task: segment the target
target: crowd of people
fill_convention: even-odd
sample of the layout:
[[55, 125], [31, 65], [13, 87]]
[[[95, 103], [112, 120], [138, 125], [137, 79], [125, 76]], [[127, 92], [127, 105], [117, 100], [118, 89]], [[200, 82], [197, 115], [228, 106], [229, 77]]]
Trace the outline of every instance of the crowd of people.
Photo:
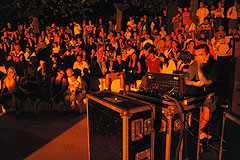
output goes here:
[[[116, 27], [110, 19], [107, 24], [100, 18], [95, 25], [91, 20], [83, 20], [82, 23], [75, 21], [65, 26], [58, 26], [54, 23], [39, 29], [33, 22], [29, 26], [25, 24], [20, 24], [15, 27], [9, 22], [1, 31], [0, 56], [0, 65], [4, 66], [6, 71], [6, 75], [1, 73], [1, 89], [0, 102], [3, 107], [7, 106], [6, 101], [11, 99], [17, 114], [21, 112], [23, 100], [27, 100], [32, 107], [32, 111], [38, 113], [38, 106], [41, 101], [46, 101], [50, 103], [58, 103], [63, 99], [64, 103], [73, 108], [77, 108], [81, 113], [83, 110], [83, 100], [87, 92], [91, 91], [90, 84], [90, 78], [105, 77], [105, 90], [111, 90], [111, 82], [115, 79], [120, 79], [120, 92], [123, 93], [136, 86], [136, 80], [144, 79], [144, 75], [148, 72], [172, 74], [173, 73], [186, 73], [190, 65], [194, 62], [195, 54], [195, 47], [202, 44], [207, 45], [210, 49], [210, 56], [216, 59], [220, 56], [232, 55], [233, 42], [239, 40], [240, 28], [239, 22], [240, 16], [240, 6], [236, 1], [229, 9], [224, 7], [221, 0], [217, 6], [208, 6], [200, 1], [199, 8], [196, 13], [198, 23], [193, 23], [191, 9], [186, 7], [182, 9], [178, 8], [178, 13], [172, 18], [173, 30], [168, 25], [168, 15], [167, 10], [163, 10], [162, 14], [150, 19], [146, 14], [138, 20], [131, 17], [125, 26], [126, 30], [116, 31]], [[224, 28], [226, 19], [229, 25]], [[140, 89], [145, 89], [143, 83]], [[223, 10], [227, 9], [227, 13]]]

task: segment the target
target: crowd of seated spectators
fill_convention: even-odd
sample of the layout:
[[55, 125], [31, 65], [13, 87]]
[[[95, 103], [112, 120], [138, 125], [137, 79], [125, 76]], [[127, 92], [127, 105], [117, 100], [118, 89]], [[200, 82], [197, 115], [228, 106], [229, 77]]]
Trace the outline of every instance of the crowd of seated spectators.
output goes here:
[[[138, 20], [130, 16], [128, 23], [124, 24], [126, 29], [120, 31], [116, 31], [116, 27], [110, 19], [108, 23], [104, 23], [101, 18], [94, 25], [91, 20], [79, 22], [75, 21], [65, 26], [58, 26], [54, 23], [41, 29], [38, 34], [32, 25], [20, 24], [15, 27], [10, 22], [1, 30], [0, 57], [0, 65], [5, 67], [2, 71], [7, 75], [1, 74], [1, 88], [0, 103], [5, 107], [6, 100], [12, 99], [12, 104], [20, 113], [21, 109], [22, 101], [26, 100], [32, 108], [32, 111], [38, 113], [38, 106], [41, 101], [46, 101], [50, 103], [58, 103], [62, 100], [72, 108], [78, 108], [82, 113], [84, 96], [90, 89], [90, 82], [91, 77], [99, 78], [103, 76], [106, 80], [105, 89], [110, 90], [110, 82], [117, 78], [120, 79], [120, 92], [131, 90], [135, 85], [137, 80], [143, 80], [147, 72], [164, 73], [170, 74], [175, 73], [183, 73], [187, 71], [188, 67], [194, 60], [194, 48], [200, 44], [206, 44], [210, 47], [210, 52], [216, 60], [219, 56], [224, 56], [232, 54], [233, 41], [239, 40], [240, 28], [239, 21], [240, 11], [239, 6], [236, 1], [225, 13], [223, 3], [219, 2], [217, 7], [209, 6], [200, 1], [200, 6], [196, 13], [198, 23], [193, 22], [190, 8], [178, 9], [178, 13], [172, 18], [173, 27], [172, 32], [167, 20], [167, 10], [163, 10], [162, 14], [152, 18], [145, 15]], [[223, 28], [225, 20], [228, 24], [227, 28]]]

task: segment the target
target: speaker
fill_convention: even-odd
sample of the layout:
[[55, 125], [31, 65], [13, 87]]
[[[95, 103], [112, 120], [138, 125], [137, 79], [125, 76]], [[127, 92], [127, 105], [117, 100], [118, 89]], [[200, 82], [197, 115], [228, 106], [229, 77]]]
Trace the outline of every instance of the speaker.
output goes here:
[[219, 160], [239, 160], [240, 154], [240, 132], [240, 119], [232, 114], [233, 113], [224, 112], [223, 116], [223, 120], [221, 138], [220, 149], [219, 156]]

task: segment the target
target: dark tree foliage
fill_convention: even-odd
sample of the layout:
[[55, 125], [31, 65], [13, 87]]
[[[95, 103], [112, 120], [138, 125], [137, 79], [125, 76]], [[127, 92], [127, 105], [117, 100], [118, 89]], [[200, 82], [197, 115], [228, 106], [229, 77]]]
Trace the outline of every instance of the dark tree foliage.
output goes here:
[[152, 15], [159, 15], [163, 9], [168, 7], [172, 2], [178, 0], [0, 0], [0, 11], [1, 17], [0, 21], [5, 22], [9, 21], [16, 22], [29, 20], [30, 22], [32, 16], [37, 17], [43, 20], [48, 23], [50, 23], [53, 21], [57, 23], [67, 23], [74, 20], [90, 19], [95, 20], [98, 18], [115, 19], [116, 10], [115, 9], [114, 4], [119, 3], [126, 4], [129, 6], [127, 10], [126, 14], [132, 14], [146, 13]]
[[15, 21], [20, 21], [23, 19], [28, 19], [32, 17], [38, 17], [43, 19], [47, 21], [53, 21], [51, 20], [58, 21], [64, 21], [68, 20], [70, 21], [73, 19], [78, 19], [79, 17], [83, 18], [87, 18], [87, 15], [93, 13], [93, 9], [89, 6], [84, 4], [80, 1], [74, 0], [16, 0], [12, 1], [9, 1], [4, 4], [1, 5], [0, 10], [0, 14], [3, 16], [2, 21], [10, 21], [8, 20]]

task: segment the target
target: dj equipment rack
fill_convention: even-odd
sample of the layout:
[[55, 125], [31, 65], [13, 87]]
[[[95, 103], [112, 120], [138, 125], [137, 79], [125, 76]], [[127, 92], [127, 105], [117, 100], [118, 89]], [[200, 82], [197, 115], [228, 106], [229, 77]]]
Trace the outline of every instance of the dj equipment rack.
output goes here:
[[186, 85], [184, 81], [184, 75], [180, 74], [171, 74], [147, 73], [148, 83], [147, 87], [145, 91], [131, 92], [127, 92], [127, 96], [133, 97], [142, 101], [146, 101], [147, 102], [155, 105], [156, 114], [155, 117], [154, 125], [156, 133], [155, 134], [155, 159], [163, 159], [168, 160], [177, 159], [181, 160], [186, 158], [191, 159], [196, 159], [197, 155], [198, 136], [199, 124], [200, 111], [200, 107], [205, 100], [208, 94], [206, 94], [202, 88], [191, 86]]
[[[198, 105], [192, 104], [188, 105], [185, 101], [189, 102], [188, 99], [181, 101], [173, 101], [168, 95], [164, 98], [156, 97], [150, 95], [146, 92], [127, 92], [127, 96], [129, 96], [149, 103], [155, 105], [155, 112], [156, 112], [155, 116], [154, 127], [156, 132], [155, 135], [155, 149], [154, 156], [156, 160], [160, 159], [165, 160], [172, 160], [177, 158], [179, 160], [187, 158], [192, 159], [196, 159], [197, 151], [197, 142], [198, 130], [199, 122], [198, 124], [200, 110]], [[185, 134], [186, 132], [186, 137], [182, 138]], [[176, 152], [180, 152], [177, 155]]]
[[139, 160], [147, 159], [154, 160], [171, 160], [175, 159], [179, 160], [186, 159], [196, 159], [197, 155], [198, 132], [199, 124], [199, 117], [200, 111], [199, 107], [204, 101], [207, 95], [201, 94], [192, 90], [193, 95], [189, 94], [188, 86], [185, 85], [184, 80], [184, 75], [171, 74], [162, 74], [148, 73], [148, 87], [146, 91], [140, 92], [127, 92], [126, 95], [122, 95], [112, 92], [104, 91], [87, 95], [88, 101], [87, 109], [88, 121], [88, 132], [89, 154], [89, 159], [98, 159], [113, 160], [111, 159], [124, 160], [132, 159]]
[[148, 82], [148, 86], [146, 92], [150, 93], [151, 95], [160, 97], [164, 97], [165, 94], [171, 95], [171, 97], [174, 97], [178, 99], [182, 99], [191, 96], [198, 96], [204, 94], [205, 94], [204, 88], [187, 85], [186, 85], [184, 80], [185, 76], [182, 74], [165, 74], [153, 73], [149, 73], [147, 74]]

